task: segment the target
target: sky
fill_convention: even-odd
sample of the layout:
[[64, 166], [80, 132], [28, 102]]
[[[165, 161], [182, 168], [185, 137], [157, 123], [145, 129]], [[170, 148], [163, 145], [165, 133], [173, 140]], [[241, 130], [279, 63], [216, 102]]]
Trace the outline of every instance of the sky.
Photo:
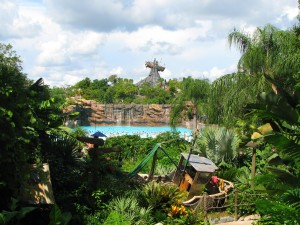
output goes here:
[[59, 87], [72, 85], [88, 76], [91, 80], [103, 79], [115, 74], [119, 77], [132, 79], [136, 83], [147, 76], [150, 71], [145, 66], [145, 61], [152, 61], [155, 57], [161, 65], [166, 67], [165, 71], [160, 73], [161, 77], [167, 80], [175, 78], [179, 79], [190, 76], [199, 79], [207, 78], [212, 81], [225, 74], [235, 72], [240, 55], [236, 48], [229, 46], [227, 39], [229, 33], [236, 29], [250, 34], [258, 27], [262, 27], [270, 23], [281, 29], [291, 28], [296, 22], [298, 11], [298, 0], [254, 0], [248, 1], [232, 0], [97, 0], [80, 1], [76, 0], [0, 0], [0, 43], [11, 44], [22, 60], [23, 72], [27, 74], [29, 79], [36, 80], [42, 77], [47, 85]]

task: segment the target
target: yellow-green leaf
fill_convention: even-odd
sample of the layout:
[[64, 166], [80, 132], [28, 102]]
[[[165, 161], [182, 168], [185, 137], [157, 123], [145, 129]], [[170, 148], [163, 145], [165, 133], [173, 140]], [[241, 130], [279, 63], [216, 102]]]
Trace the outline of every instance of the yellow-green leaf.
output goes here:
[[256, 132], [254, 132], [251, 137], [252, 140], [258, 139], [262, 137], [263, 137], [260, 133]]
[[263, 125], [258, 128], [258, 130], [262, 135], [266, 135], [272, 133], [273, 131], [273, 130], [270, 124], [268, 123], [267, 123]]

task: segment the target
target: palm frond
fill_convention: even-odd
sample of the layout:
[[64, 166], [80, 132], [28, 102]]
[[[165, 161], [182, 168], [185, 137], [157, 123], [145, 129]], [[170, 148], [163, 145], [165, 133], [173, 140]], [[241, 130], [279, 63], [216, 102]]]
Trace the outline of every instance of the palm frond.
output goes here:
[[175, 99], [172, 105], [172, 107], [170, 119], [170, 123], [172, 127], [174, 127], [180, 122], [182, 117], [182, 113], [186, 108], [185, 101], [182, 99], [176, 98], [178, 99]]
[[43, 78], [39, 78], [36, 82], [32, 84], [29, 88], [31, 90], [37, 91], [40, 90], [45, 86]]
[[287, 204], [297, 209], [298, 210], [300, 210], [300, 188], [295, 188], [297, 189], [292, 189], [285, 192], [282, 196], [283, 201]]
[[56, 160], [58, 159], [62, 160], [64, 164], [69, 165], [75, 165], [80, 161], [80, 157], [79, 152], [80, 152], [82, 148], [81, 144], [75, 137], [65, 134], [62, 132], [56, 133], [58, 132], [53, 132], [44, 138], [47, 138], [44, 140], [45, 144], [43, 148], [44, 157], [48, 160], [49, 160], [50, 165], [53, 164], [57, 164]]
[[245, 167], [240, 168], [237, 173], [235, 178], [236, 182], [240, 185], [249, 187], [250, 185], [251, 176], [251, 172], [250, 169], [244, 166]]
[[200, 136], [196, 140], [195, 150], [202, 153], [202, 155], [210, 159], [215, 163], [219, 163], [224, 160], [227, 162], [231, 162], [236, 156], [240, 140], [238, 138], [236, 134], [233, 130], [228, 130], [222, 127], [215, 127], [211, 126], [209, 127], [205, 127], [202, 132]]
[[229, 34], [228, 37], [228, 41], [230, 46], [232, 46], [232, 44], [236, 45], [238, 49], [239, 49], [241, 53], [244, 53], [248, 48], [250, 44], [250, 39], [249, 35], [243, 33], [234, 29], [234, 31]]
[[281, 153], [282, 153], [284, 158], [288, 158], [292, 159], [296, 162], [300, 162], [300, 144], [295, 142], [295, 141], [288, 138], [281, 134], [276, 134], [272, 135], [265, 137], [265, 140], [276, 147], [277, 150]]
[[285, 184], [286, 188], [291, 187], [296, 187], [299, 185], [299, 181], [298, 177], [293, 174], [287, 170], [276, 167], [267, 166], [266, 169], [272, 173], [276, 177], [277, 181], [282, 183]]
[[[286, 191], [289, 186], [284, 182], [276, 176], [273, 175], [275, 174], [270, 173], [266, 173], [264, 174], [256, 175], [255, 178], [255, 182], [260, 191], [264, 191], [268, 193], [268, 194], [272, 196], [276, 195], [280, 195]], [[265, 188], [262, 188], [263, 187]]]

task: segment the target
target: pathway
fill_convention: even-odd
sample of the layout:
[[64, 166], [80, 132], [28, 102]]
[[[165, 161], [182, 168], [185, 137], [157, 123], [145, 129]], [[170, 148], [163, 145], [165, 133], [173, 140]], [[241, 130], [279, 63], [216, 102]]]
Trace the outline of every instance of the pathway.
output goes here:
[[253, 225], [251, 224], [255, 221], [251, 220], [253, 221], [238, 221], [223, 223], [219, 223], [216, 225]]

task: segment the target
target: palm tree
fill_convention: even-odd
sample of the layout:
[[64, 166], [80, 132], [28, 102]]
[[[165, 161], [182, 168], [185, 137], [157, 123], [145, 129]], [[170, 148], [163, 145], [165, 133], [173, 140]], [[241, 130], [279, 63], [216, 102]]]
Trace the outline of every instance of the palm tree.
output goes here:
[[293, 88], [295, 84], [295, 76], [299, 70], [300, 60], [299, 54], [300, 52], [300, 48], [299, 38], [294, 29], [286, 31], [280, 30], [269, 24], [264, 27], [256, 29], [252, 36], [248, 34], [235, 30], [229, 34], [228, 39], [230, 46], [233, 44], [239, 49], [242, 55], [238, 64], [238, 70], [243, 72], [251, 76], [258, 76], [263, 81], [265, 75], [270, 76], [278, 82], [282, 83], [284, 88]]
[[257, 93], [264, 91], [269, 90], [271, 86], [276, 89], [275, 83], [269, 83], [267, 78], [273, 78], [277, 83], [281, 83], [286, 90], [291, 93], [296, 82], [300, 64], [300, 46], [299, 37], [295, 29], [284, 31], [277, 28], [271, 25], [266, 25], [264, 28], [257, 28], [253, 35], [235, 30], [229, 34], [228, 39], [230, 46], [234, 45], [239, 49], [242, 54], [238, 64], [238, 72], [226, 75], [213, 82], [209, 102], [210, 109], [209, 114], [210, 122], [217, 123], [222, 123], [228, 126], [233, 126], [238, 118], [243, 118], [245, 113], [243, 109], [246, 104], [255, 102]]
[[259, 82], [259, 78], [245, 75], [244, 73], [238, 72], [239, 73], [228, 74], [219, 78], [212, 83], [208, 101], [208, 108], [207, 112], [208, 114], [209, 122], [213, 124], [221, 124], [227, 127], [231, 127], [236, 125], [236, 121], [240, 119], [244, 119], [245, 113], [243, 107], [249, 103], [255, 102], [256, 96], [258, 91], [264, 88], [265, 84]]
[[182, 118], [182, 112], [188, 113], [190, 109], [191, 116], [193, 119], [193, 127], [196, 131], [197, 127], [197, 117], [200, 113], [204, 113], [204, 107], [207, 101], [208, 96], [210, 87], [209, 81], [206, 79], [201, 80], [199, 79], [195, 79], [188, 77], [183, 80], [181, 84], [181, 89], [178, 95], [174, 100], [172, 105], [171, 118], [171, 125], [174, 126], [179, 123]]
[[232, 130], [225, 129], [224, 127], [215, 127], [211, 126], [209, 127], [205, 127], [202, 132], [201, 136], [197, 137], [196, 143], [193, 149], [198, 152], [204, 156], [210, 159], [216, 163], [220, 163], [223, 161], [228, 163], [233, 161], [237, 157], [240, 140], [235, 132]]
[[[257, 203], [258, 210], [264, 214], [269, 218], [272, 218], [271, 222], [276, 223], [274, 222], [282, 223], [282, 220], [286, 222], [288, 217], [286, 211], [283, 218], [276, 218], [273, 216], [277, 214], [276, 208], [281, 207], [282, 211], [286, 209], [291, 210], [291, 219], [299, 223], [300, 201], [300, 172], [300, 111], [299, 107], [300, 99], [300, 80], [298, 75], [298, 84], [296, 85], [292, 96], [279, 85], [276, 81], [269, 78], [271, 82], [275, 83], [277, 86], [277, 92], [264, 92], [259, 94], [257, 104], [249, 106], [254, 110], [250, 113], [258, 116], [261, 120], [270, 123], [271, 129], [267, 130], [258, 130], [261, 134], [263, 138], [263, 141], [273, 145], [276, 152], [269, 160], [269, 166], [266, 167], [267, 172], [257, 177], [257, 182], [265, 187], [265, 190], [269, 192], [272, 198]], [[272, 208], [265, 210], [267, 204], [272, 205]]]

